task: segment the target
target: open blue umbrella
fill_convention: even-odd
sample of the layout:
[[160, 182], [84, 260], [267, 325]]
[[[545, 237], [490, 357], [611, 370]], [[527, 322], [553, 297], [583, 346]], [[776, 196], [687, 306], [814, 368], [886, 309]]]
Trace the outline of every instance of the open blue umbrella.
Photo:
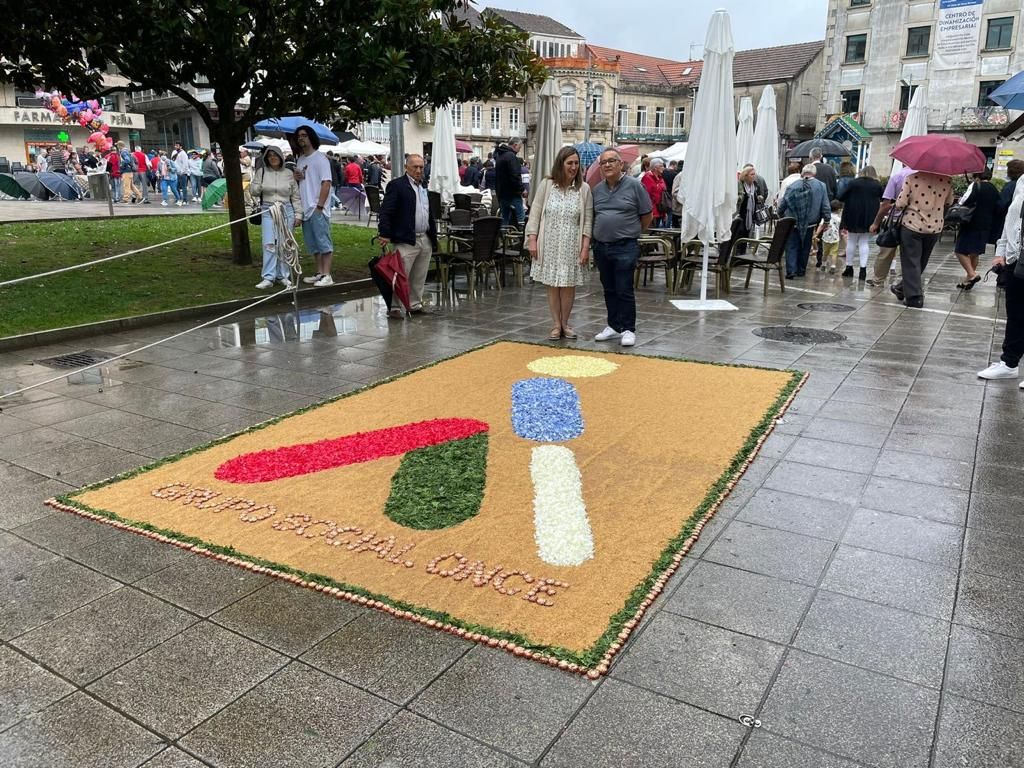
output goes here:
[[584, 172], [600, 155], [604, 151], [604, 147], [600, 144], [592, 142], [584, 142], [574, 145], [580, 157], [581, 172]]
[[996, 89], [989, 94], [989, 99], [1007, 109], [1024, 110], [1024, 71], [1021, 71], [1006, 81]]
[[288, 116], [280, 118], [271, 118], [258, 122], [253, 126], [255, 131], [266, 136], [277, 138], [283, 138], [289, 135], [293, 135], [302, 126], [309, 126], [315, 131], [322, 144], [336, 145], [340, 143], [339, 139], [327, 126], [300, 116]]

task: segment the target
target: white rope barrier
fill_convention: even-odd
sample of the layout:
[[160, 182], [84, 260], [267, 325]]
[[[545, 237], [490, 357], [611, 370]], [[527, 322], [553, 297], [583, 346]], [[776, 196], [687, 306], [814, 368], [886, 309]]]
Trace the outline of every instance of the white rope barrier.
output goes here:
[[295, 281], [297, 285], [302, 274], [298, 245], [294, 235], [294, 229], [292, 225], [292, 221], [286, 220], [284, 204], [275, 202], [269, 209], [275, 232], [275, 238], [278, 250], [278, 257], [288, 265], [295, 277]]

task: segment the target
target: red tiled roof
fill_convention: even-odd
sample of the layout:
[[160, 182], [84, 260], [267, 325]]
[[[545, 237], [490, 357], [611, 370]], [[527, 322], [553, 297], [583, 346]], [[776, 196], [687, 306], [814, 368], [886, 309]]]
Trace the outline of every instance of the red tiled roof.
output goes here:
[[613, 61], [618, 57], [621, 81], [644, 85], [670, 87], [685, 85], [694, 85], [698, 82], [702, 66], [702, 61], [682, 62], [605, 47], [587, 43], [588, 47], [595, 59]]
[[811, 42], [742, 51], [735, 53], [733, 68], [734, 73], [733, 81], [740, 84], [781, 81], [791, 79], [799, 75], [824, 48], [824, 41]]

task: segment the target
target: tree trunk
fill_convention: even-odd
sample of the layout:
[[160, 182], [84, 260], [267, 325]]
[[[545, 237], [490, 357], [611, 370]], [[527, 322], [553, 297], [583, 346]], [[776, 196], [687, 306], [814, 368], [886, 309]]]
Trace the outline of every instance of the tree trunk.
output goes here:
[[[217, 127], [215, 134], [219, 143], [224, 163], [224, 172], [227, 185], [227, 193], [229, 220], [236, 221], [231, 227], [232, 251], [233, 263], [240, 265], [248, 265], [252, 264], [249, 236], [249, 226], [247, 221], [243, 219], [247, 212], [244, 197], [240, 164], [239, 147], [244, 139], [244, 132], [236, 130], [232, 124], [222, 124]], [[226, 118], [222, 110], [221, 119]]]

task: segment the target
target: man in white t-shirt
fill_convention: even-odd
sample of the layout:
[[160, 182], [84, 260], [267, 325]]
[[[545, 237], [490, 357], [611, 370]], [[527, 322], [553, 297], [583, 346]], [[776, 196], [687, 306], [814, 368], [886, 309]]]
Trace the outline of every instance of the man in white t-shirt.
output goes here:
[[329, 159], [318, 150], [319, 140], [314, 129], [308, 126], [299, 126], [295, 135], [300, 154], [296, 164], [294, 175], [299, 187], [301, 204], [303, 208], [302, 224], [304, 241], [307, 250], [314, 258], [316, 273], [302, 280], [316, 287], [326, 287], [334, 284], [330, 273], [333, 250], [331, 235], [330, 214], [326, 204], [331, 194], [332, 174]]

